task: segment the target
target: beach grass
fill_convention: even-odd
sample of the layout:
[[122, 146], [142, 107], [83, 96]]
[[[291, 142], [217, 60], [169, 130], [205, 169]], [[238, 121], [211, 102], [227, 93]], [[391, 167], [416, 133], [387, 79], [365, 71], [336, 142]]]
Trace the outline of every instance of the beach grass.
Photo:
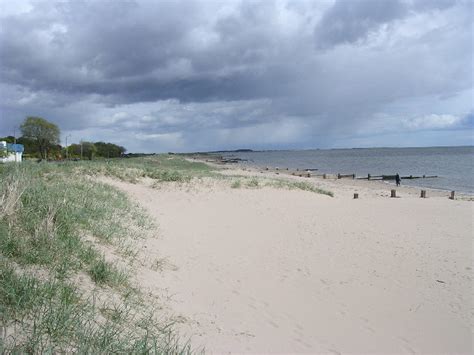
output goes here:
[[[119, 254], [128, 250], [129, 242], [154, 227], [141, 209], [130, 202], [125, 194], [91, 177], [106, 171], [114, 177], [128, 179], [133, 174], [120, 175], [121, 164], [141, 175], [153, 175], [164, 181], [176, 181], [187, 167], [185, 163], [160, 162], [161, 175], [152, 166], [156, 164], [143, 160], [138, 162], [114, 161], [51, 163], [38, 163], [7, 164], [0, 167], [0, 332], [0, 353], [62, 353], [66, 352], [97, 353], [189, 353], [192, 349], [176, 335], [171, 324], [156, 322], [156, 318], [137, 290], [131, 285], [129, 271], [107, 259], [98, 246], [107, 244]], [[102, 310], [110, 308], [107, 304], [111, 298], [115, 300], [113, 316], [105, 316]], [[78, 275], [85, 279], [85, 285], [76, 282]], [[193, 170], [198, 174], [206, 170], [200, 167]]]
[[240, 179], [236, 180], [234, 180], [231, 184], [231, 188], [237, 189], [242, 187], [242, 183]]
[[331, 191], [323, 189], [318, 187], [314, 184], [310, 182], [304, 181], [294, 181], [287, 179], [274, 179], [262, 177], [250, 177], [242, 175], [230, 175], [228, 176], [223, 176], [224, 179], [228, 179], [231, 181], [230, 185], [232, 189], [243, 188], [249, 188], [253, 189], [257, 188], [270, 187], [281, 189], [300, 190], [312, 192], [317, 194], [321, 194], [333, 197], [334, 193]]
[[266, 186], [272, 186], [277, 188], [281, 188], [294, 189], [312, 192], [314, 193], [326, 195], [332, 197], [334, 196], [334, 192], [322, 189], [309, 182], [303, 181], [299, 181], [277, 180], [273, 180]]
[[[231, 187], [256, 189], [266, 187], [297, 189], [333, 196], [331, 192], [320, 189], [310, 183], [255, 177], [237, 177], [223, 175], [204, 163], [188, 160], [183, 157], [164, 154], [140, 158], [40, 163], [30, 162], [0, 165], [0, 332], [0, 351], [7, 353], [55, 353], [60, 352], [99, 353], [192, 353], [191, 345], [180, 338], [173, 329], [173, 321], [160, 321], [138, 289], [133, 286], [133, 277], [126, 265], [132, 265], [135, 253], [132, 242], [155, 227], [142, 209], [130, 201], [124, 193], [101, 181], [100, 176], [106, 176], [133, 183], [145, 178], [153, 180], [153, 186], [217, 178], [231, 181]], [[151, 268], [158, 271], [173, 266], [165, 260], [157, 260]], [[119, 255], [120, 263], [104, 254], [104, 247], [112, 250], [114, 255]], [[86, 281], [77, 283], [78, 277]]]
[[[74, 284], [56, 280], [42, 280], [26, 275], [21, 275], [6, 263], [0, 264], [0, 292], [1, 322], [11, 328], [9, 336], [0, 338], [0, 348], [3, 353], [66, 353], [70, 352], [85, 353], [128, 353], [132, 354], [191, 353], [189, 344], [182, 344], [177, 336], [165, 328], [158, 326], [144, 313], [137, 312], [135, 302], [124, 301], [119, 304], [98, 304], [93, 297], [85, 298]], [[3, 329], [3, 334], [9, 333]]]
[[163, 154], [147, 157], [132, 158], [122, 159], [98, 160], [79, 162], [68, 162], [64, 165], [71, 166], [76, 170], [84, 174], [93, 176], [98, 175], [108, 176], [120, 179], [124, 181], [135, 183], [141, 178], [150, 178], [160, 182], [189, 182], [192, 178], [208, 176], [213, 176], [213, 171], [209, 166], [201, 162], [192, 162], [180, 156]]

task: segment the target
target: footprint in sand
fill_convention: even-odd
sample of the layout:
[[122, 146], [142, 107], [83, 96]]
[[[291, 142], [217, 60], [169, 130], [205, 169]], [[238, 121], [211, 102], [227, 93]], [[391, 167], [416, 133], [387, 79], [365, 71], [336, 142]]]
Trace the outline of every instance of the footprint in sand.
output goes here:
[[304, 329], [301, 325], [297, 324], [295, 324], [295, 326], [298, 330], [303, 331]]
[[312, 346], [301, 339], [299, 338], [295, 338], [294, 340], [305, 347], [305, 348], [309, 349], [313, 347]]
[[304, 337], [304, 335], [302, 331], [298, 329], [293, 329], [293, 333], [299, 337]]
[[278, 329], [279, 327], [279, 325], [273, 321], [268, 319], [267, 318], [267, 323], [271, 325], [275, 328]]
[[411, 344], [406, 338], [402, 337], [396, 337], [404, 343], [401, 346], [403, 350], [412, 354], [416, 354], [416, 352], [411, 346]]
[[376, 331], [372, 328], [368, 326], [364, 326], [365, 329], [374, 334], [375, 332]]

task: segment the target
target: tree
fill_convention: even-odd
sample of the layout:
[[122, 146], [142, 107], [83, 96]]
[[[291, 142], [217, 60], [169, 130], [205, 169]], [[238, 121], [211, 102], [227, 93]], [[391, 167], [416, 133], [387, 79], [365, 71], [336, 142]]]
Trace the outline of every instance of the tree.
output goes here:
[[97, 152], [97, 148], [95, 147], [94, 143], [84, 141], [80, 141], [82, 142], [78, 144], [71, 144], [68, 148], [68, 152], [71, 157], [75, 157], [76, 158], [80, 157], [83, 158], [87, 157], [90, 161], [91, 160], [93, 159]]
[[48, 154], [48, 150], [52, 147], [51, 146], [59, 144], [60, 131], [57, 125], [46, 120], [40, 117], [33, 117], [29, 116], [31, 117], [27, 117], [20, 127], [24, 138], [28, 138], [34, 140], [37, 145], [38, 150], [42, 158], [46, 159]]
[[88, 157], [89, 160], [92, 160], [96, 154], [97, 153], [97, 149], [94, 144], [95, 143], [87, 142], [82, 142], [83, 155], [84, 157]]
[[8, 143], [14, 143], [15, 141], [15, 137], [11, 136], [6, 136], [8, 137], [0, 137], [0, 141], [6, 141]]
[[20, 137], [17, 139], [17, 143], [22, 144], [24, 147], [24, 156], [34, 157], [38, 158], [41, 156], [38, 152], [38, 145], [36, 141], [36, 140], [30, 138]]
[[99, 142], [95, 142], [94, 144], [97, 149], [97, 155], [106, 158], [113, 158], [120, 157], [124, 154], [126, 150], [124, 147], [116, 145], [111, 143]]

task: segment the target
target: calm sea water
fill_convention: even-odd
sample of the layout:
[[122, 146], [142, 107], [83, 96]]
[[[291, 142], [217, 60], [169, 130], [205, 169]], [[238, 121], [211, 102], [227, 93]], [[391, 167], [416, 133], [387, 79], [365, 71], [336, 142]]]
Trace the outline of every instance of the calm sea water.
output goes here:
[[468, 147], [441, 147], [419, 148], [380, 148], [358, 149], [311, 150], [289, 151], [273, 151], [229, 153], [224, 156], [232, 156], [249, 160], [242, 163], [257, 166], [267, 166], [285, 168], [318, 169], [318, 173], [333, 173], [350, 174], [354, 173], [358, 176], [377, 175], [393, 175], [398, 172], [401, 176], [408, 175], [420, 176], [425, 175], [437, 175], [438, 178], [428, 179], [402, 180], [403, 185], [417, 186], [447, 190], [453, 190], [470, 194], [474, 194], [474, 146]]

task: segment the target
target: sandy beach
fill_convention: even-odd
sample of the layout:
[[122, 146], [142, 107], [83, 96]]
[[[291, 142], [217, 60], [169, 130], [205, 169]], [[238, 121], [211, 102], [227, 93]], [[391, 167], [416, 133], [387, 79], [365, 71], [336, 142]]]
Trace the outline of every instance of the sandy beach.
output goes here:
[[247, 354], [460, 354], [474, 354], [474, 71], [473, 0], [0, 0], [0, 345], [0, 354], [130, 354], [134, 355]]
[[[141, 257], [147, 260], [161, 260], [159, 270], [148, 267], [137, 269], [137, 281], [144, 290], [167, 302], [170, 312], [184, 320], [178, 328], [195, 346], [202, 346], [210, 353], [376, 353], [381, 354], [418, 353], [426, 354], [443, 353], [467, 354], [472, 352], [472, 302], [473, 202], [461, 199], [449, 200], [447, 192], [429, 191], [426, 199], [419, 198], [419, 189], [397, 188], [398, 198], [389, 198], [392, 186], [364, 181], [308, 179], [303, 180], [334, 193], [333, 197], [306, 191], [271, 187], [251, 188], [232, 188], [228, 181], [204, 178], [187, 184], [171, 184], [155, 189], [145, 181], [135, 184], [109, 179], [105, 181], [124, 191], [150, 214], [158, 226], [156, 236], [143, 240], [139, 246]], [[221, 173], [234, 176], [299, 180], [303, 178], [232, 167]], [[352, 199], [354, 191], [359, 193], [359, 200]]]

